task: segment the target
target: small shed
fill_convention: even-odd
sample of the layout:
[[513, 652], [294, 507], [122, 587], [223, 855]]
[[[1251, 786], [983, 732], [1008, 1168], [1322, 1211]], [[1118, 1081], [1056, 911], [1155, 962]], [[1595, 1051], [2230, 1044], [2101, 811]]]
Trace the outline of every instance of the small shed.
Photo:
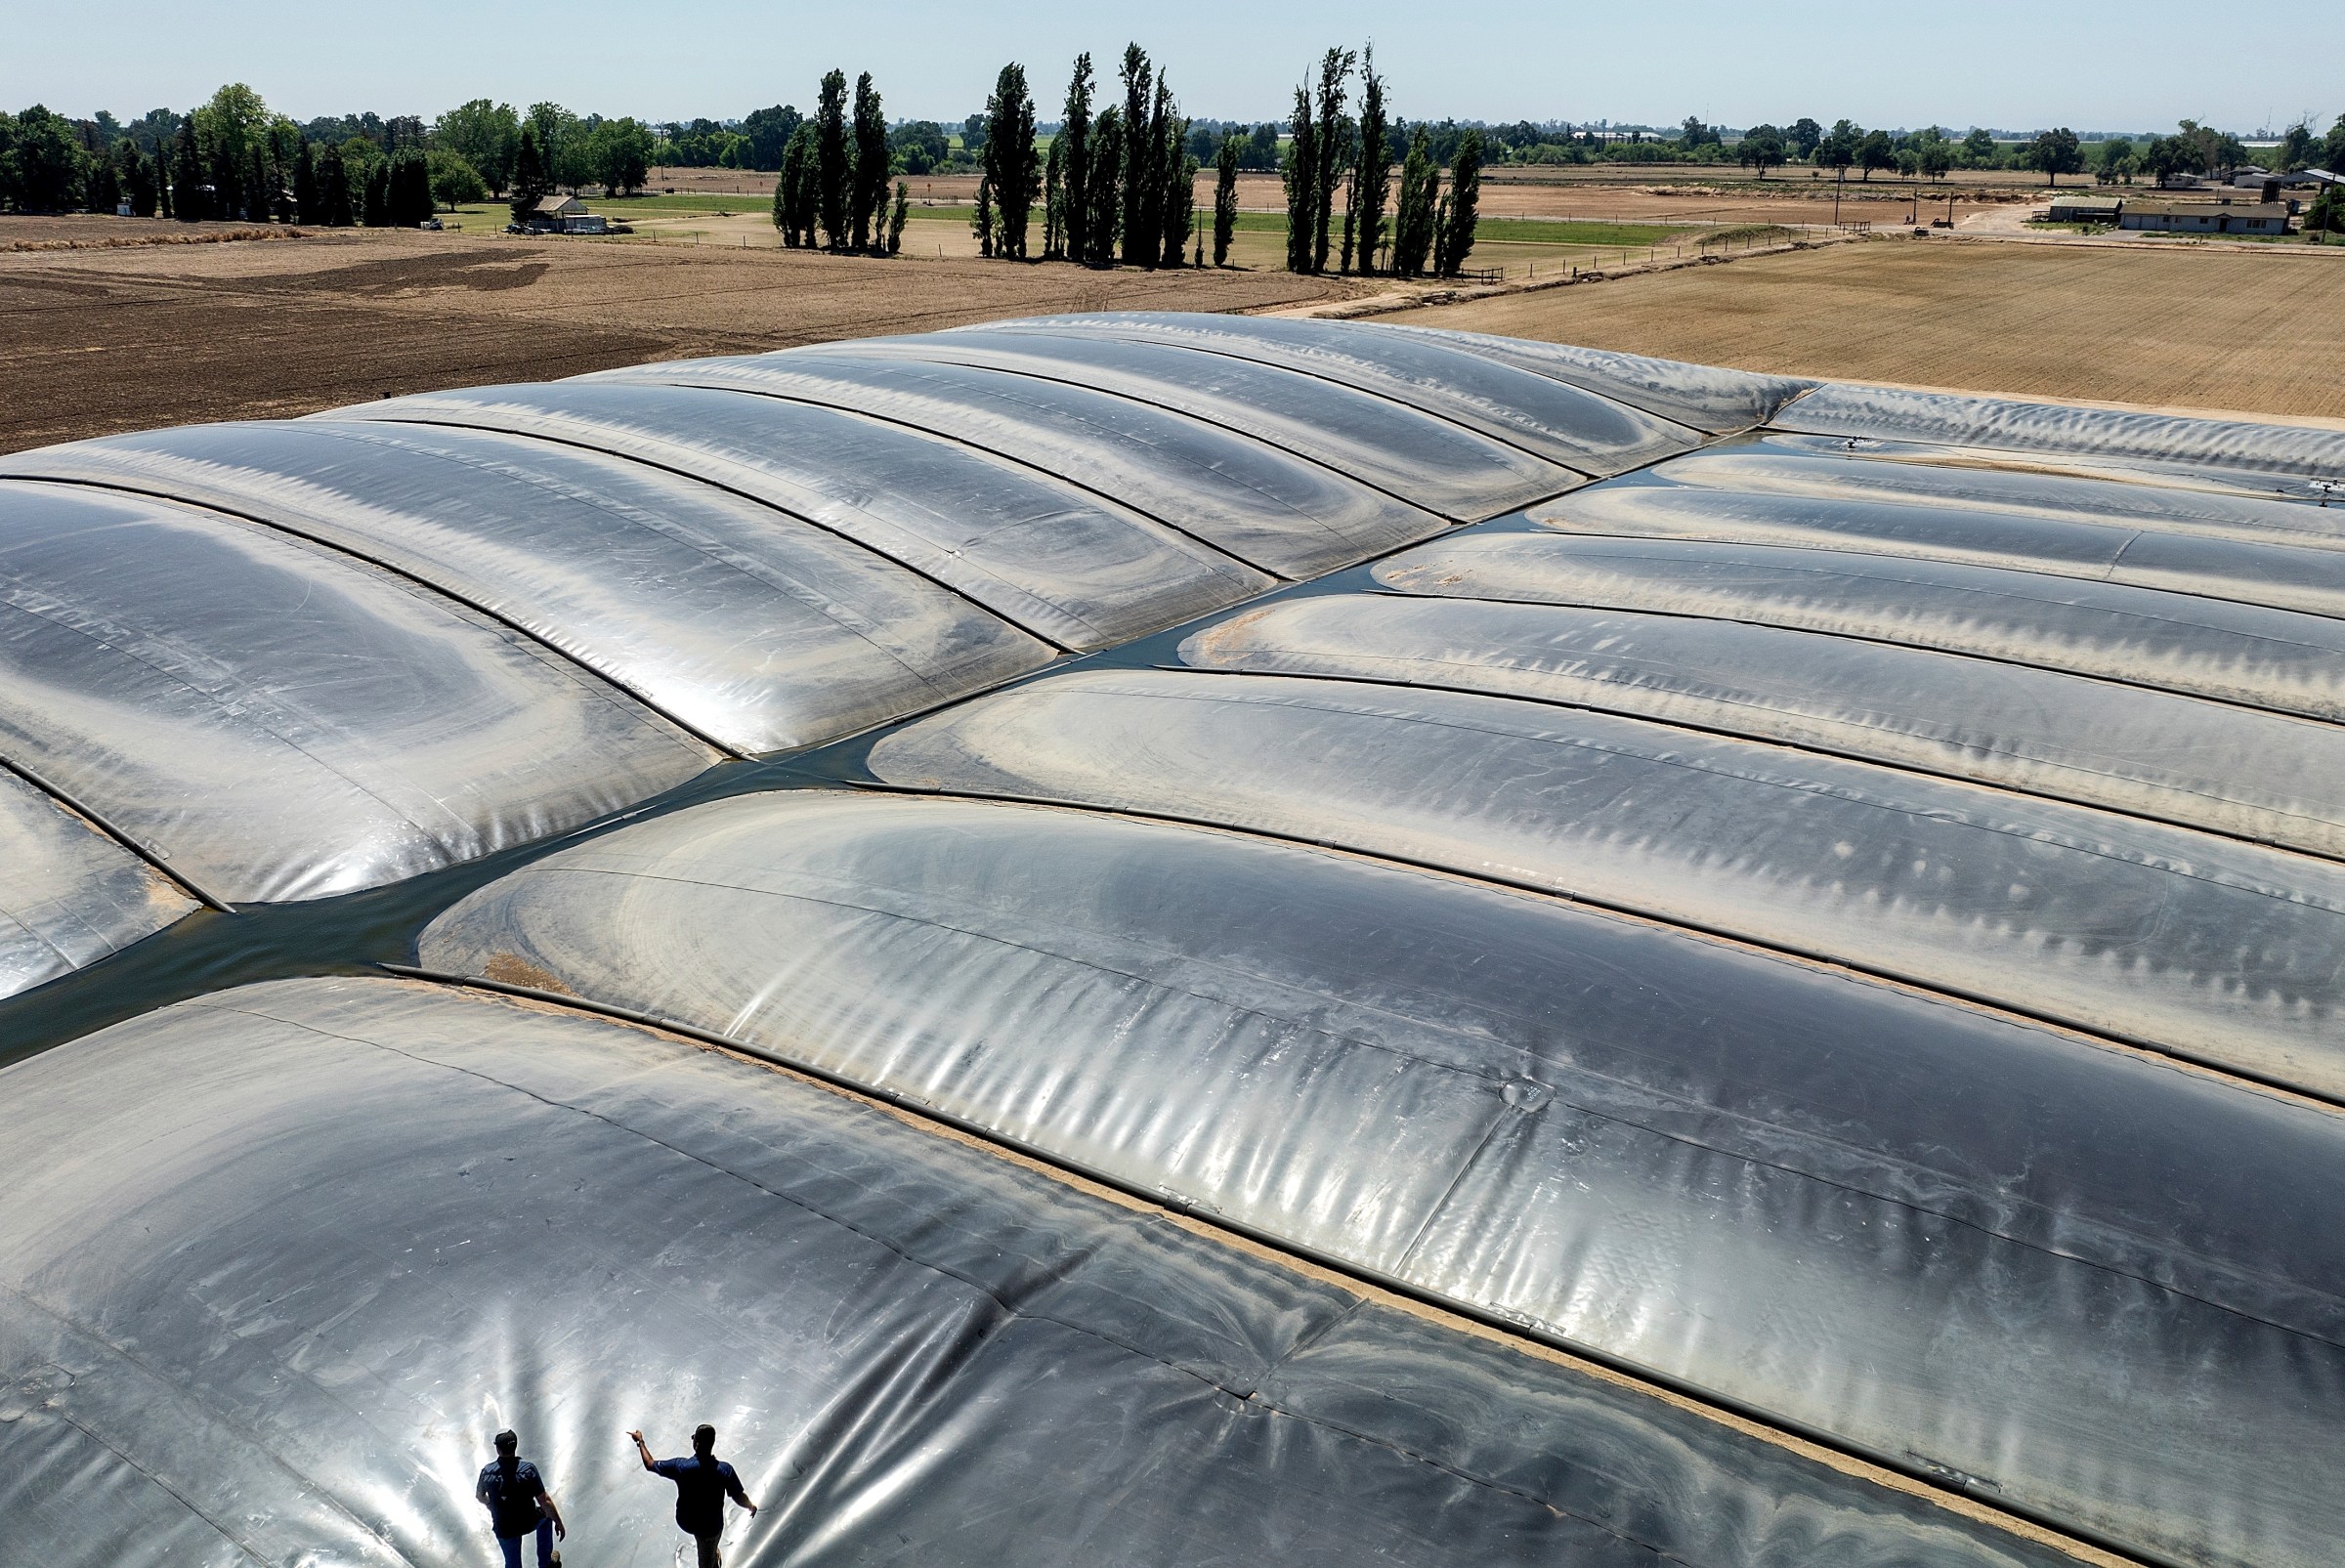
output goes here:
[[555, 193], [541, 197], [533, 210], [533, 217], [539, 221], [551, 222], [586, 214], [586, 208], [576, 197]]
[[2118, 224], [2123, 230], [2202, 234], [2278, 235], [2287, 233], [2288, 207], [2281, 202], [2223, 203], [2132, 203], [2125, 206]]

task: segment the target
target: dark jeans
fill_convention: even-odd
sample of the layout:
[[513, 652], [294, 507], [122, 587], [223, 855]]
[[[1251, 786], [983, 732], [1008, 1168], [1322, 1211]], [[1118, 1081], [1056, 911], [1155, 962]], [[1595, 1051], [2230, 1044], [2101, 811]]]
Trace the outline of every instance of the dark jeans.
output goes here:
[[721, 1568], [721, 1556], [719, 1550], [719, 1533], [695, 1536], [698, 1548], [698, 1568]]
[[[553, 1553], [553, 1529], [550, 1518], [539, 1522], [535, 1530], [537, 1568], [549, 1568]], [[505, 1568], [523, 1568], [523, 1546], [528, 1537], [507, 1537], [500, 1535], [496, 1539], [501, 1549]]]

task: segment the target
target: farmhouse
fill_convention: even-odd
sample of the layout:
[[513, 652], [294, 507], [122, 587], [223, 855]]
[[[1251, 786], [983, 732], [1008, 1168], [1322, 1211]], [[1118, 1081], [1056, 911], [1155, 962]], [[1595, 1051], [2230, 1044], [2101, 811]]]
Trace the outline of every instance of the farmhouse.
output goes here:
[[556, 193], [542, 197], [532, 211], [528, 223], [531, 228], [568, 233], [603, 233], [608, 224], [602, 215], [589, 212], [576, 197]]
[[2287, 233], [2288, 206], [2278, 201], [2247, 204], [2177, 203], [2133, 203], [2123, 207], [2118, 227], [2130, 231], [2219, 234], [2277, 235]]

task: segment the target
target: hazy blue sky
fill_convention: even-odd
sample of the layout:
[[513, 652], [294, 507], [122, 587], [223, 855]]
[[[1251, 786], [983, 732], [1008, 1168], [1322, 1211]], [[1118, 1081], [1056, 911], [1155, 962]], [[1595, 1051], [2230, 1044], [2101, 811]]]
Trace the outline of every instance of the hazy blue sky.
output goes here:
[[778, 101], [807, 106], [824, 68], [873, 69], [892, 116], [955, 118], [976, 109], [1004, 60], [1024, 62], [1049, 119], [1074, 52], [1087, 48], [1103, 64], [1134, 36], [1165, 64], [1189, 113], [1228, 118], [1283, 116], [1293, 83], [1327, 44], [1373, 36], [1403, 115], [1672, 122], [1689, 113], [1723, 124], [1846, 115], [1871, 126], [2163, 128], [2184, 114], [2241, 131], [2312, 114], [2323, 128], [2345, 107], [2345, 74], [2324, 67], [2305, 85], [2306, 42], [2334, 34], [2335, 6], [2282, 0], [2235, 15], [2166, 0], [2089, 4], [1974, 0], [1901, 6], [1489, 4], [1221, 0], [1130, 7], [1041, 0], [1017, 5], [921, 0], [821, 6], [714, 0], [669, 8], [609, 0], [419, 0], [366, 7], [269, 0], [99, 0], [18, 9], [0, 69], [0, 106], [41, 102], [69, 114], [188, 106], [225, 80], [243, 79], [296, 118], [363, 108], [429, 115], [476, 95], [649, 118], [734, 116]]

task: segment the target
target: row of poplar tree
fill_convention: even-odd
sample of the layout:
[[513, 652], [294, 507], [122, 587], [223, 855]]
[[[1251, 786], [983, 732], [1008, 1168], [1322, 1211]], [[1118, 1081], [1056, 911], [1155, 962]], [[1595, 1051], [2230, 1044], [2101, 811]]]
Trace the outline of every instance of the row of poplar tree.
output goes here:
[[[1385, 98], [1385, 80], [1375, 67], [1372, 50], [1333, 48], [1321, 60], [1315, 88], [1308, 82], [1296, 87], [1288, 148], [1282, 168], [1288, 211], [1288, 269], [1298, 273], [1326, 273], [1332, 257], [1343, 274], [1455, 276], [1461, 273], [1474, 241], [1484, 146], [1479, 130], [1468, 129], [1458, 141], [1445, 192], [1426, 126], [1417, 126], [1403, 154], [1397, 193], [1389, 190], [1394, 148]], [[1227, 250], [1223, 234], [1234, 228], [1237, 154], [1233, 138], [1222, 145], [1216, 188], [1215, 245], [1217, 259]], [[1358, 115], [1346, 112], [1355, 68], [1361, 85]], [[1344, 195], [1340, 240], [1333, 219], [1338, 190]], [[1387, 229], [1386, 197], [1396, 196]]]
[[773, 204], [773, 220], [787, 247], [815, 248], [818, 232], [830, 250], [892, 254], [899, 250], [909, 204], [907, 185], [895, 182], [892, 211], [889, 202], [890, 148], [881, 98], [869, 71], [858, 77], [850, 112], [844, 72], [834, 68], [822, 78], [815, 116], [800, 122], [785, 145]]
[[[1022, 64], [1003, 65], [986, 106], [981, 175], [971, 221], [983, 256], [1062, 259], [1096, 267], [1132, 265], [1153, 269], [1204, 264], [1204, 238], [1197, 233], [1193, 184], [1201, 167], [1166, 73], [1133, 42], [1120, 62], [1121, 103], [1096, 104], [1101, 89], [1088, 52], [1076, 58], [1056, 135], [1038, 152], [1034, 104]], [[1372, 50], [1330, 49], [1321, 62], [1315, 92], [1299, 86], [1283, 172], [1288, 205], [1288, 267], [1295, 272], [1374, 274], [1457, 275], [1473, 244], [1483, 148], [1478, 131], [1467, 131], [1454, 153], [1447, 191], [1421, 125], [1402, 155], [1398, 192], [1386, 224], [1394, 141]], [[858, 77], [850, 107], [844, 72], [833, 69], [823, 78], [816, 115], [800, 124], [785, 146], [772, 217], [787, 246], [886, 254], [898, 252], [908, 210], [907, 187], [898, 181], [890, 209], [888, 134], [880, 98], [868, 71]], [[1225, 266], [1237, 227], [1237, 174], [1257, 161], [1248, 132], [1232, 130], [1217, 147], [1212, 262]], [[1355, 70], [1360, 84], [1360, 113], [1346, 112]], [[1038, 204], [1044, 221], [1039, 251], [1030, 233]], [[1333, 216], [1337, 191], [1344, 195], [1340, 240]]]

